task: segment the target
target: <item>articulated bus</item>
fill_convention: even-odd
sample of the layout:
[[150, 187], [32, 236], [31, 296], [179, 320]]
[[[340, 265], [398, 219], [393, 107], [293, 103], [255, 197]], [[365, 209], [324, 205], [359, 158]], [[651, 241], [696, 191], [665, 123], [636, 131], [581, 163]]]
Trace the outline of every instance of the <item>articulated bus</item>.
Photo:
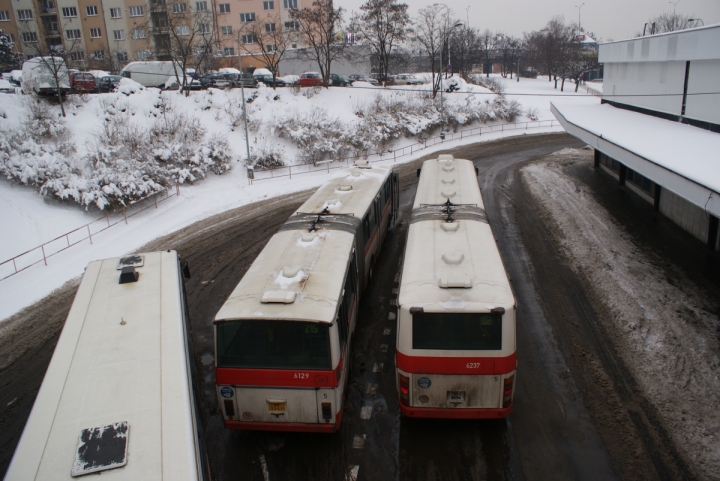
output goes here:
[[359, 297], [372, 275], [373, 265], [390, 225], [395, 218], [398, 205], [398, 176], [389, 169], [365, 164], [346, 169], [312, 195], [269, 241], [215, 317], [215, 372], [217, 393], [225, 427], [233, 429], [317, 432], [334, 432], [340, 427], [345, 390], [349, 372], [350, 348], [357, 317]]
[[438, 159], [424, 161], [411, 216], [399, 290], [396, 358], [397, 384], [401, 414], [410, 417], [433, 418], [502, 418], [509, 415], [513, 398], [516, 364], [515, 331], [516, 302], [485, 212], [473, 162], [442, 154]]
[[24, 430], [5, 477], [5, 481], [52, 480], [67, 480], [93, 473], [105, 480], [210, 480], [202, 438], [188, 314], [184, 282], [190, 271], [175, 251], [140, 254], [91, 262], [87, 267]]

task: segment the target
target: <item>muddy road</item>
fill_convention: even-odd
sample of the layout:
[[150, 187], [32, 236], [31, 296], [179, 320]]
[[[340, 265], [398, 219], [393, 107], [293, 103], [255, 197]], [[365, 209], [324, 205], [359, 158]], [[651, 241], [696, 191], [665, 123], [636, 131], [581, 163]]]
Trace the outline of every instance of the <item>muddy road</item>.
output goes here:
[[[395, 333], [394, 302], [409, 214], [417, 183], [416, 171], [422, 160], [397, 167], [401, 186], [400, 219], [387, 238], [376, 267], [377, 274], [361, 302], [342, 428], [336, 435], [236, 432], [223, 429], [214, 392], [212, 319], [268, 239], [308, 196], [310, 192], [289, 195], [220, 214], [145, 246], [142, 250], [177, 249], [190, 265], [192, 277], [187, 284], [197, 369], [201, 379], [205, 438], [214, 480], [447, 480], [696, 479], [687, 455], [676, 447], [650, 402], [646, 400], [597, 318], [608, 315], [593, 300], [592, 289], [567, 266], [546, 218], [521, 182], [518, 171], [521, 165], [567, 147], [579, 148], [583, 145], [566, 134], [526, 135], [497, 142], [469, 145], [449, 152], [460, 158], [472, 159], [477, 165], [487, 212], [518, 300], [517, 326], [518, 376], [513, 413], [503, 421], [437, 421], [401, 419], [398, 411], [393, 368]], [[77, 287], [75, 281], [5, 322], [0, 329], [0, 473], [4, 473], [20, 436]], [[614, 181], [584, 170], [577, 174], [580, 182], [592, 182], [598, 190]], [[677, 229], [665, 226], [677, 247], [691, 242]], [[369, 419], [361, 418], [361, 407], [371, 406]], [[622, 209], [643, 209], [642, 204], [625, 203]], [[599, 201], [613, 203], [613, 197], [598, 194]], [[695, 259], [676, 259], [690, 265]]]

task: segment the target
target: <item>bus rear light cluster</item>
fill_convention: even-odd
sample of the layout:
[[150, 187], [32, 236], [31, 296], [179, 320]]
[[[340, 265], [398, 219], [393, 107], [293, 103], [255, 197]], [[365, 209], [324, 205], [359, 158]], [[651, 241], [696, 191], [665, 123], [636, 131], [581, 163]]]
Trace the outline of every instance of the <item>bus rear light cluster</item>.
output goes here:
[[235, 417], [235, 411], [234, 404], [232, 399], [225, 399], [224, 402], [224, 406], [226, 417], [231, 418]]
[[400, 390], [400, 401], [402, 404], [409, 405], [409, 379], [406, 375], [398, 374]]
[[503, 408], [509, 407], [512, 401], [514, 375], [509, 377], [504, 380], [503, 397]]
[[327, 402], [323, 402], [322, 404], [321, 402], [321, 407], [323, 419], [327, 422], [332, 418], [332, 416], [331, 403]]

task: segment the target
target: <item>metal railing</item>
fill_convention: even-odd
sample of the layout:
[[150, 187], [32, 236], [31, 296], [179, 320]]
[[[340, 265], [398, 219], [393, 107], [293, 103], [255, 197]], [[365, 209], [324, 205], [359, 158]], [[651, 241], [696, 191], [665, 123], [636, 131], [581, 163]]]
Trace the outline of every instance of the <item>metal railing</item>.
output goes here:
[[[36, 264], [43, 263], [47, 266], [49, 258], [73, 246], [88, 240], [92, 245], [94, 236], [124, 221], [127, 225], [127, 219], [153, 207], [157, 208], [159, 203], [173, 196], [179, 196], [179, 185], [175, 185], [175, 192], [171, 194], [167, 189], [161, 192], [139, 200], [123, 208], [111, 212], [91, 222], [59, 236], [51, 240], [0, 263], [0, 282]], [[164, 193], [164, 197], [160, 197]]]
[[348, 157], [343, 159], [327, 160], [321, 162], [271, 168], [253, 171], [251, 182], [284, 177], [288, 177], [317, 172], [328, 172], [332, 170], [346, 167], [356, 160], [366, 160], [370, 162], [375, 162], [393, 160], [393, 162], [400, 158], [414, 153], [437, 144], [446, 142], [489, 133], [513, 130], [525, 130], [537, 128], [547, 128], [561, 125], [557, 120], [544, 120], [542, 121], [535, 121], [508, 123], [477, 127], [454, 132], [450, 132], [418, 142], [403, 147], [378, 154]]

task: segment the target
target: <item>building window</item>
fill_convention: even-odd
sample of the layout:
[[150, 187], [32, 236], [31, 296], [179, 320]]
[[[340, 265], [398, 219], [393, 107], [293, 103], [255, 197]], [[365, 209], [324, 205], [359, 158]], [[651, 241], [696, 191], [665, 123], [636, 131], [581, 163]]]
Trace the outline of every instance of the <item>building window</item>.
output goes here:
[[86, 9], [87, 15], [90, 16], [97, 16], [98, 14], [97, 6], [87, 6]]
[[176, 14], [185, 13], [186, 11], [186, 4], [184, 3], [174, 3], [173, 6], [173, 12]]
[[135, 52], [135, 56], [136, 60], [145, 60], [149, 58], [150, 58], [150, 52], [146, 50], [139, 50]]
[[121, 18], [121, 8], [110, 8], [110, 14], [111, 18], [116, 19], [117, 19]]
[[221, 30], [222, 35], [232, 35], [232, 26], [223, 26], [222, 25]]
[[201, 2], [196, 2], [196, 11], [199, 12], [204, 12], [208, 10], [207, 5], [207, 1], [199, 1]]
[[290, 31], [295, 31], [299, 30], [299, 22], [297, 21], [285, 21], [284, 26], [285, 30]]
[[188, 25], [180, 25], [175, 27], [175, 29], [176, 35], [181, 36], [186, 36], [190, 34], [190, 29]]
[[65, 18], [73, 18], [77, 17], [77, 11], [76, 7], [64, 7], [66, 8], [62, 8], [62, 16]]
[[29, 43], [33, 43], [37, 42], [37, 33], [35, 32], [23, 32], [22, 34], [23, 42]]
[[276, 31], [275, 27], [275, 23], [266, 23], [265, 26], [265, 30], [267, 33]]
[[134, 39], [142, 39], [146, 38], [146, 29], [144, 28], [135, 28], [137, 29], [133, 29], [132, 34]]
[[231, 56], [235, 55], [233, 47], [227, 47], [223, 49], [223, 55], [226, 56]]
[[201, 34], [209, 34], [211, 33], [210, 26], [208, 23], [199, 23], [198, 26], [198, 32]]
[[95, 50], [92, 55], [93, 59], [97, 60], [101, 60], [104, 59], [104, 51], [102, 50]]
[[228, 3], [226, 4], [219, 4], [219, 12], [222, 13], [230, 13], [230, 4]]
[[121, 51], [117, 51], [116, 54], [117, 60], [121, 62], [127, 62], [128, 60], [128, 56], [127, 52]]
[[628, 167], [626, 175], [626, 180], [630, 182], [638, 187], [643, 191], [649, 195], [653, 196], [653, 182], [649, 179], [629, 168]]
[[255, 14], [256, 13], [253, 12], [249, 13], [241, 13], [240, 16], [240, 21], [244, 23], [252, 22], [255, 21]]
[[7, 11], [0, 11], [0, 21], [9, 21], [9, 12]]
[[18, 10], [18, 20], [23, 21], [31, 20], [33, 19], [33, 15], [32, 10]]
[[67, 40], [76, 40], [81, 38], [81, 30], [77, 29], [72, 29], [70, 30], [65, 30]]
[[297, 0], [283, 0], [284, 8], [287, 9], [297, 9]]
[[274, 1], [264, 1], [263, 4], [263, 9], [266, 10], [273, 10], [274, 8]]
[[113, 32], [114, 40], [118, 41], [123, 40], [125, 40], [125, 37], [124, 30], [114, 30]]
[[295, 43], [291, 44], [291, 48], [295, 49], [296, 47], [297, 49], [297, 45], [298, 44]]
[[90, 37], [93, 38], [101, 38], [101, 29], [97, 28], [91, 28], [90, 31]]
[[275, 44], [268, 44], [270, 45], [266, 45], [266, 51], [269, 52], [273, 52], [277, 51], [277, 48]]
[[144, 7], [142, 6], [133, 6], [129, 7], [129, 13], [130, 17], [133, 17], [144, 16]]
[[69, 56], [70, 60], [75, 61], [79, 61], [84, 59], [84, 52], [82, 51], [71, 51], [70, 53], [69, 51]]
[[246, 34], [248, 35], [242, 35], [242, 43], [250, 44], [253, 43], [257, 43], [257, 38], [255, 35], [251, 34]]

